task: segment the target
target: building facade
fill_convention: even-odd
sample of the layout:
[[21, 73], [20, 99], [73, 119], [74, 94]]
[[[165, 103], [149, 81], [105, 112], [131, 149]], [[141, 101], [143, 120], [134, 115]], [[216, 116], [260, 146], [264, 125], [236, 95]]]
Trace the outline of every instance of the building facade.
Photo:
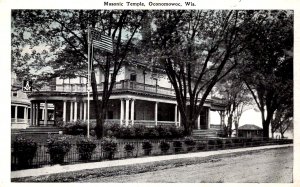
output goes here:
[[[181, 117], [178, 108], [174, 90], [166, 75], [162, 71], [154, 73], [144, 64], [135, 62], [125, 64], [120, 70], [116, 78], [116, 82], [111, 95], [109, 103], [109, 107], [106, 114], [106, 119], [105, 123], [125, 125], [125, 126], [136, 125], [154, 126], [159, 125], [173, 125], [180, 126]], [[37, 92], [32, 92], [29, 97], [31, 104], [31, 118], [32, 116], [31, 126], [44, 126], [55, 125], [60, 122], [65, 122], [83, 120], [87, 120], [88, 113], [90, 114], [90, 119], [95, 121], [95, 115], [93, 106], [92, 93], [90, 95], [90, 107], [88, 112], [88, 107], [87, 82], [86, 78], [79, 77], [74, 79], [63, 79], [57, 78], [54, 84], [44, 88]], [[220, 100], [212, 99], [208, 97], [204, 105], [205, 109], [201, 112], [195, 129], [210, 129], [210, 111], [224, 111], [224, 103]], [[96, 77], [98, 85], [97, 86], [100, 100], [103, 87], [104, 76], [99, 67], [95, 68]]]
[[11, 128], [14, 129], [24, 129], [28, 127], [30, 123], [30, 102], [27, 96], [27, 94], [22, 92], [22, 87], [21, 82], [18, 81], [15, 73], [12, 73], [11, 76]]

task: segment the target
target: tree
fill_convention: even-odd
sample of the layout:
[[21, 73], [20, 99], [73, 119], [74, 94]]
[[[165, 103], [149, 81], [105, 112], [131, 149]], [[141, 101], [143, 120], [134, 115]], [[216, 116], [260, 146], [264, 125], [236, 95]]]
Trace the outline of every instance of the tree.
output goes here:
[[243, 48], [242, 43], [239, 26], [243, 23], [244, 11], [213, 11], [185, 10], [171, 11], [158, 11], [154, 12], [153, 30], [152, 37], [152, 43], [154, 50], [155, 60], [156, 64], [162, 67], [166, 73], [176, 93], [176, 98], [181, 116], [182, 123], [185, 130], [185, 134], [190, 134], [203, 107], [205, 101], [215, 84], [230, 72], [237, 64], [237, 56]]
[[238, 131], [239, 121], [243, 112], [247, 109], [246, 107], [252, 104], [252, 97], [248, 89], [242, 80], [239, 71], [239, 69], [243, 67], [238, 66], [235, 70], [231, 71], [228, 76], [227, 76], [217, 84], [218, 92], [226, 101], [227, 105], [226, 109], [227, 123], [226, 130], [229, 137], [231, 137], [233, 130], [233, 125], [235, 126], [236, 134], [237, 137], [238, 135]]
[[247, 54], [245, 58], [246, 63], [242, 71], [243, 79], [251, 93], [261, 113], [263, 129], [263, 136], [267, 138], [269, 137], [269, 128], [271, 120], [276, 110], [280, 111], [284, 107], [291, 107], [293, 102], [289, 102], [286, 106], [281, 104], [286, 103], [287, 98], [293, 98], [293, 28], [293, 15], [291, 11], [275, 11], [259, 11], [254, 14], [257, 15], [251, 18], [252, 22], [247, 29], [249, 33], [249, 39], [247, 42]]
[[[108, 106], [109, 98], [116, 80], [116, 76], [127, 57], [128, 52], [135, 43], [132, 42], [141, 25], [143, 18], [146, 13], [145, 11], [117, 10], [13, 10], [12, 15], [12, 54], [13, 68], [17, 73], [19, 77], [32, 76], [32, 70], [41, 70], [43, 67], [51, 69], [45, 74], [38, 73], [35, 78], [35, 86], [44, 79], [49, 83], [49, 79], [57, 77], [63, 78], [86, 77], [88, 48], [89, 47], [87, 39], [88, 33], [88, 27], [97, 28], [107, 35], [112, 37], [114, 41], [114, 54], [109, 54], [102, 51], [95, 50], [95, 55], [92, 57], [95, 63], [91, 72], [91, 82], [96, 119], [97, 124], [95, 130], [98, 138], [103, 137], [103, 131], [104, 115]], [[99, 97], [100, 94], [97, 89], [97, 84], [94, 71], [95, 67], [99, 67], [102, 71], [104, 75], [104, 80], [103, 89], [101, 93], [101, 103]], [[28, 47], [32, 50], [22, 51]], [[41, 53], [36, 49], [43, 49]], [[111, 75], [111, 80], [108, 79]]]

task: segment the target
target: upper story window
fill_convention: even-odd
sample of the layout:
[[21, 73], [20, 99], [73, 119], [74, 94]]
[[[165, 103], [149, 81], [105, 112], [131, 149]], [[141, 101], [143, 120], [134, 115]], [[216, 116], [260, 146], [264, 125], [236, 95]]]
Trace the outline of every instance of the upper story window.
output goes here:
[[136, 81], [136, 74], [134, 73], [135, 74], [130, 74], [130, 81]]
[[17, 95], [17, 92], [12, 92], [12, 96], [15, 97], [17, 97], [18, 93]]

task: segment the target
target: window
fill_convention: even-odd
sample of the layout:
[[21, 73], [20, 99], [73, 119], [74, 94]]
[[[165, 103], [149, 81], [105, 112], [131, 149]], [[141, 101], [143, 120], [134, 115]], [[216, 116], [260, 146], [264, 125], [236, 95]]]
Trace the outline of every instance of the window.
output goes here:
[[17, 97], [18, 93], [17, 95], [17, 92], [14, 92], [12, 93], [13, 97]]
[[107, 119], [113, 119], [113, 111], [108, 111], [107, 114]]
[[15, 106], [11, 106], [11, 118], [15, 118]]
[[136, 74], [130, 74], [130, 80], [132, 81], [136, 81]]

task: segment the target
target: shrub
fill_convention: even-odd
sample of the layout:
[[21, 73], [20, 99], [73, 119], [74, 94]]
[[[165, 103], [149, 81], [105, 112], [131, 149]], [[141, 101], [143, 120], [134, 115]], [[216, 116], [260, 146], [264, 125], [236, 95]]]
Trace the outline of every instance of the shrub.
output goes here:
[[[87, 133], [87, 123], [84, 121], [79, 121], [81, 120], [74, 122], [67, 122], [65, 126], [64, 127], [64, 133], [70, 135], [86, 135]], [[94, 128], [90, 128], [91, 131]]]
[[114, 155], [117, 150], [117, 142], [116, 138], [112, 137], [111, 138], [107, 137], [104, 137], [102, 141], [101, 142], [101, 146], [103, 151], [104, 157], [105, 158], [110, 159], [110, 160], [114, 158]]
[[216, 139], [215, 141], [217, 148], [222, 148], [223, 146], [223, 140], [221, 139]]
[[83, 138], [77, 141], [77, 150], [79, 154], [79, 159], [82, 160], [90, 160], [93, 152], [96, 147], [96, 145], [92, 140], [85, 138]]
[[184, 142], [185, 143], [187, 147], [187, 151], [191, 151], [195, 148], [196, 142], [192, 137], [185, 137]]
[[150, 139], [154, 138], [158, 138], [159, 137], [159, 133], [157, 132], [156, 128], [147, 128], [147, 129], [144, 135], [145, 137], [143, 138], [150, 138]]
[[122, 127], [121, 126], [120, 133], [119, 137], [122, 138], [126, 138], [131, 139], [129, 138], [134, 138], [135, 134], [134, 129], [131, 127]]
[[206, 146], [207, 145], [203, 142], [198, 142], [196, 146], [197, 148], [197, 150], [205, 150]]
[[161, 152], [165, 154], [166, 153], [167, 153], [170, 147], [170, 144], [168, 142], [164, 141], [160, 142], [160, 145], [159, 146], [161, 150]]
[[150, 155], [152, 150], [152, 146], [153, 147], [151, 142], [149, 141], [144, 141], [142, 144], [142, 149], [144, 150], [144, 154], [146, 155]]
[[182, 151], [182, 142], [180, 141], [174, 141], [173, 144], [174, 149], [175, 153], [177, 153], [181, 151]]
[[146, 127], [141, 125], [135, 125], [137, 126], [133, 126], [134, 131], [136, 139], [137, 138], [144, 138], [145, 132], [146, 134]]
[[230, 139], [226, 139], [225, 142], [225, 146], [228, 147], [233, 147], [232, 140]]
[[105, 131], [104, 135], [105, 134], [107, 136], [113, 136], [119, 138], [121, 133], [121, 128], [119, 124], [114, 124], [110, 125], [105, 125], [104, 129]]
[[15, 141], [13, 143], [14, 153], [16, 157], [18, 160], [18, 164], [21, 168], [25, 168], [31, 165], [32, 165], [32, 161], [36, 153], [37, 149], [37, 143], [35, 142], [31, 139], [26, 139], [22, 137], [17, 137]]
[[133, 154], [133, 150], [135, 149], [134, 145], [130, 144], [126, 144], [124, 147], [125, 153], [126, 151], [127, 156], [131, 156]]
[[62, 164], [64, 161], [64, 156], [69, 152], [71, 148], [71, 144], [70, 143], [65, 136], [61, 137], [55, 137], [57, 138], [50, 137], [47, 141], [47, 145], [48, 151], [50, 155], [50, 159], [52, 164]]
[[170, 138], [172, 137], [172, 133], [170, 131], [170, 127], [165, 125], [160, 125], [156, 127], [155, 128], [158, 133], [158, 136], [161, 138]]
[[232, 140], [233, 146], [232, 144], [233, 148], [235, 146], [237, 146], [235, 147], [240, 146], [241, 140], [242, 139], [235, 138], [233, 139]]
[[214, 140], [208, 140], [207, 145], [208, 143], [208, 148], [210, 149], [214, 149], [215, 145], [216, 145], [216, 141]]
[[169, 130], [172, 135], [170, 136], [173, 138], [180, 138], [184, 137], [184, 131], [182, 127], [177, 127], [173, 125], [174, 126], [170, 126]]

